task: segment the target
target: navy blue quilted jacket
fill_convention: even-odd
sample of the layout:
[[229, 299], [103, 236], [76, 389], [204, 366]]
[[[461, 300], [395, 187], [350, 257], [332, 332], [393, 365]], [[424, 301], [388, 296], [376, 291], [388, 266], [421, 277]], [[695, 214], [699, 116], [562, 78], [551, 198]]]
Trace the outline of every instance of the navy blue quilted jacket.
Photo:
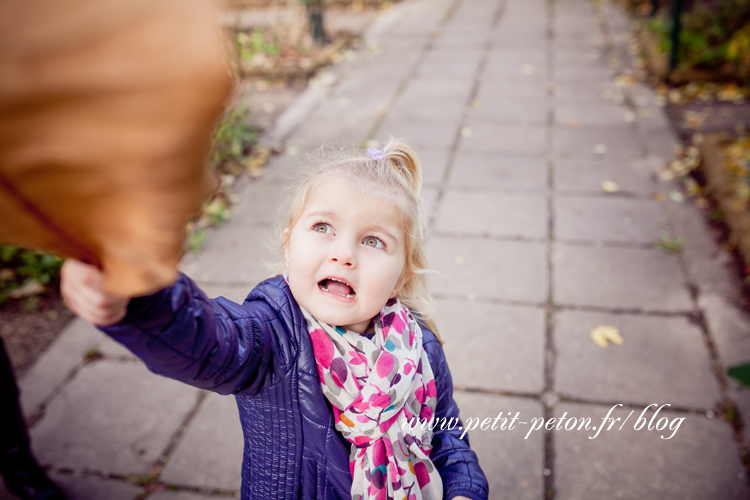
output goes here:
[[[179, 380], [197, 387], [236, 396], [245, 441], [242, 469], [242, 499], [315, 499], [350, 499], [349, 444], [335, 429], [331, 407], [321, 391], [312, 346], [303, 316], [283, 278], [279, 276], [260, 283], [240, 305], [221, 297], [211, 301], [186, 275], [180, 275], [175, 284], [152, 295], [131, 300], [126, 318], [118, 324], [101, 329], [142, 358], [152, 372]], [[466, 438], [460, 439], [461, 430], [435, 431], [430, 456], [442, 477], [445, 500], [461, 495], [477, 500], [488, 499], [488, 483]], [[458, 409], [452, 397], [452, 381], [441, 345], [433, 333], [425, 328], [423, 343], [435, 375], [438, 398], [436, 417], [458, 417]]]

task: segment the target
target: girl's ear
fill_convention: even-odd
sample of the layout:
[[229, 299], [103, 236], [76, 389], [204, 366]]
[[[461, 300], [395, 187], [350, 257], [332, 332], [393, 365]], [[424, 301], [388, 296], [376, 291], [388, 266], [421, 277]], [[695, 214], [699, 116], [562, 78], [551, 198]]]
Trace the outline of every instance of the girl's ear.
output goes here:
[[391, 297], [396, 297], [396, 296], [411, 277], [413, 273], [405, 270], [400, 277], [395, 286], [391, 294]]
[[282, 239], [284, 250], [286, 267], [289, 268], [289, 248], [290, 232], [290, 228], [285, 228], [282, 234]]

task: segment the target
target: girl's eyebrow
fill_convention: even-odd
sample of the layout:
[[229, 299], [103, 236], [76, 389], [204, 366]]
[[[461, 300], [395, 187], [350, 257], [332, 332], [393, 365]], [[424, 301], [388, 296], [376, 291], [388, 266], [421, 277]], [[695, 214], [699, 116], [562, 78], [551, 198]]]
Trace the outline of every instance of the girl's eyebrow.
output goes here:
[[389, 231], [381, 226], [380, 226], [375, 225], [368, 228], [368, 232], [371, 231], [376, 231], [384, 233], [385, 235], [386, 236], [395, 242], [399, 241], [397, 237], [395, 236]]
[[336, 216], [334, 212], [330, 211], [318, 210], [319, 211], [314, 211], [307, 214], [306, 213], [306, 217], [322, 217], [332, 219], [336, 219]]

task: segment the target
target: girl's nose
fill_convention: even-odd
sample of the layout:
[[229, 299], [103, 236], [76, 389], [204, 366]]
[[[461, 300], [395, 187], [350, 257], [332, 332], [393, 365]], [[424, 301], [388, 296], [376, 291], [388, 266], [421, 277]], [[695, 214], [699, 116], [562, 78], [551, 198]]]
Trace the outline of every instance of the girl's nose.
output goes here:
[[344, 247], [336, 249], [330, 256], [330, 261], [338, 263], [347, 267], [353, 268], [356, 267], [356, 260], [352, 251], [348, 248], [342, 248]]

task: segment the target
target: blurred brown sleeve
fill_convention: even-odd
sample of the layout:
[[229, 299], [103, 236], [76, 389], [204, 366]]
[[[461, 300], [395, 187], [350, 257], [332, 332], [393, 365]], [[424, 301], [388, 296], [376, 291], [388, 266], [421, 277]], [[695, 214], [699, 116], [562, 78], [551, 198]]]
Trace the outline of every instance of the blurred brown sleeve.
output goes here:
[[37, 248], [102, 266], [107, 291], [125, 296], [145, 295], [174, 281], [184, 239], [186, 221], [215, 186], [215, 179], [204, 165], [211, 132], [232, 84], [223, 62], [222, 42], [216, 6], [209, 0], [7, 0], [0, 2], [0, 243]]

